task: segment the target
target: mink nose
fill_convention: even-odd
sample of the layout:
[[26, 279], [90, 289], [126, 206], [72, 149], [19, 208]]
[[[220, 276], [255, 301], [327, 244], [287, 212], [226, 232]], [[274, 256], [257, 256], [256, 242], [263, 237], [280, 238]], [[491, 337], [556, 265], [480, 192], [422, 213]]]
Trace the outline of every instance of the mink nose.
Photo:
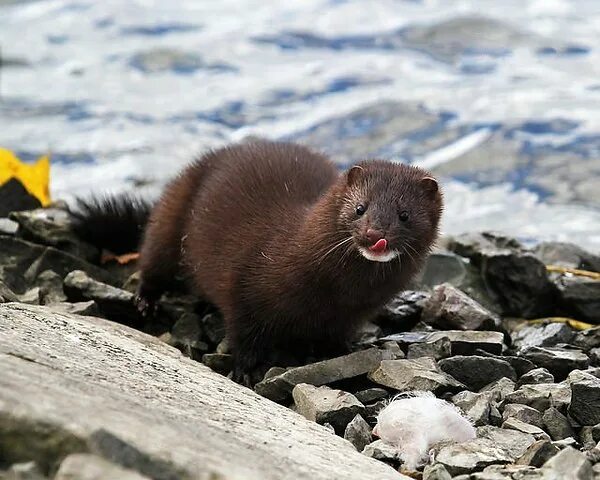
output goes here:
[[376, 229], [368, 228], [366, 232], [366, 237], [369, 242], [373, 244], [377, 242], [379, 240], [384, 238], [384, 233]]

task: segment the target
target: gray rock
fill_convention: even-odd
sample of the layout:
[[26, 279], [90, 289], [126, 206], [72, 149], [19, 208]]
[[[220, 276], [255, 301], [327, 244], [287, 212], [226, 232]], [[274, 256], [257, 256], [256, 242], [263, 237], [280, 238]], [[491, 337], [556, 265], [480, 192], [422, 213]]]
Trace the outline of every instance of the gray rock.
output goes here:
[[269, 401], [217, 374], [201, 364], [183, 357], [180, 352], [157, 339], [125, 326], [97, 318], [54, 313], [49, 308], [12, 304], [0, 304], [0, 440], [3, 464], [13, 464], [23, 452], [34, 453], [39, 466], [45, 471], [71, 453], [90, 452], [151, 478], [193, 479], [202, 478], [261, 479], [329, 479], [333, 471], [339, 478], [362, 480], [403, 479], [401, 474], [360, 454], [347, 442], [286, 408]]
[[111, 281], [110, 275], [104, 270], [77, 257], [51, 247], [46, 247], [8, 236], [0, 236], [0, 251], [2, 255], [0, 259], [0, 277], [7, 287], [17, 294], [21, 293], [31, 287], [39, 274], [48, 269], [52, 270], [62, 277], [74, 270], [84, 270], [95, 278], [104, 281]]
[[389, 341], [381, 343], [381, 348], [388, 351], [392, 354], [392, 359], [401, 359], [406, 357], [406, 356], [400, 347], [397, 342], [392, 341]]
[[35, 283], [40, 287], [42, 304], [47, 304], [65, 302], [67, 299], [63, 289], [63, 281], [62, 277], [52, 270], [47, 270], [38, 275]]
[[575, 346], [580, 348], [585, 351], [600, 347], [600, 326], [596, 327], [577, 332], [573, 339], [571, 343]]
[[17, 236], [29, 241], [45, 245], [52, 246], [88, 261], [96, 261], [99, 257], [100, 253], [97, 248], [80, 240], [74, 233], [71, 228], [70, 217], [67, 211], [56, 208], [42, 208], [40, 209], [16, 212], [12, 212], [9, 218], [17, 222], [19, 226]]
[[520, 377], [517, 384], [519, 387], [523, 385], [530, 384], [550, 383], [554, 383], [554, 376], [545, 368], [536, 368], [531, 370], [525, 374]]
[[447, 252], [438, 252], [432, 254], [428, 257], [424, 266], [420, 273], [417, 277], [416, 282], [420, 285], [431, 288], [444, 283], [448, 283], [455, 286], [461, 284], [467, 274], [467, 265], [464, 259], [457, 255]]
[[170, 344], [181, 350], [187, 356], [196, 360], [201, 360], [203, 356], [209, 349], [208, 344], [202, 340], [203, 334], [201, 323], [201, 319], [198, 315], [191, 313], [185, 313], [176, 321], [171, 330], [171, 339]]
[[70, 301], [80, 301], [93, 300], [98, 306], [100, 312], [108, 318], [112, 319], [121, 323], [135, 323], [138, 318], [138, 313], [134, 303], [134, 295], [130, 292], [120, 289], [93, 279], [85, 272], [77, 270], [68, 274], [64, 280], [64, 289]]
[[232, 371], [233, 365], [233, 356], [229, 354], [211, 353], [207, 353], [202, 356], [202, 363], [203, 363], [214, 371], [226, 376], [228, 373]]
[[207, 340], [211, 343], [215, 345], [219, 344], [225, 337], [225, 328], [222, 316], [217, 313], [210, 313], [203, 316], [201, 321], [202, 329]]
[[549, 323], [540, 325], [526, 325], [519, 329], [511, 335], [514, 347], [518, 349], [524, 349], [530, 347], [552, 347], [560, 343], [570, 343], [574, 336], [573, 330], [567, 325], [563, 323]]
[[5, 235], [7, 236], [16, 234], [18, 228], [18, 224], [12, 220], [11, 220], [7, 218], [0, 218], [0, 235]]
[[379, 400], [386, 399], [389, 395], [388, 391], [382, 388], [375, 387], [364, 390], [359, 391], [355, 393], [356, 398], [362, 403], [365, 404]]
[[320, 424], [330, 423], [335, 429], [339, 433], [343, 432], [348, 424], [355, 416], [364, 412], [364, 405], [357, 400], [352, 394], [324, 386], [317, 387], [307, 384], [299, 384], [294, 387], [292, 394], [295, 404], [295, 410], [309, 420], [314, 421]]
[[491, 330], [496, 329], [500, 322], [499, 318], [467, 295], [451, 285], [446, 283], [435, 287], [432, 294], [423, 306], [422, 319], [425, 323], [433, 325], [438, 327], [462, 330]]
[[590, 360], [590, 365], [595, 366], [600, 366], [600, 347], [596, 348], [593, 348], [588, 352]]
[[306, 383], [317, 386], [328, 384], [333, 382], [363, 375], [377, 368], [382, 360], [393, 358], [393, 354], [389, 351], [371, 348], [346, 355], [287, 370], [282, 374], [271, 377], [260, 382], [255, 387], [255, 391], [265, 397], [277, 402], [282, 402], [289, 398], [293, 389], [297, 384]]
[[364, 417], [370, 419], [374, 419], [380, 412], [384, 408], [388, 405], [389, 401], [387, 399], [381, 400], [376, 402], [365, 405], [365, 410]]
[[548, 277], [545, 265], [534, 255], [524, 250], [521, 244], [513, 239], [490, 233], [470, 234], [456, 237], [449, 243], [448, 248], [463, 256], [470, 258], [473, 265], [479, 268], [485, 283], [497, 302], [501, 305], [503, 315], [527, 318], [534, 318], [547, 315], [551, 313], [556, 302], [555, 287]]
[[[172, 71], [176, 71], [193, 72], [200, 69], [204, 70], [231, 71], [233, 67], [223, 64], [211, 64], [206, 62], [195, 52], [166, 47], [156, 47], [151, 49], [139, 52], [132, 57], [130, 61], [131, 65], [136, 68], [147, 74], [151, 74]], [[241, 120], [232, 118], [227, 121], [236, 124]]]
[[18, 296], [19, 302], [32, 305], [40, 305], [42, 297], [41, 291], [39, 287], [36, 287], [29, 289], [24, 293]]
[[45, 477], [36, 463], [32, 461], [24, 463], [18, 463], [14, 464], [8, 469], [6, 479], [9, 480], [46, 480], [46, 477]]
[[0, 303], [15, 302], [19, 301], [19, 300], [16, 294], [7, 286], [1, 281], [0, 282]]
[[565, 411], [571, 400], [571, 390], [569, 386], [561, 383], [557, 384], [544, 384], [524, 385], [517, 390], [506, 395], [504, 403], [518, 403], [530, 406], [542, 412], [553, 406], [560, 410]]
[[150, 480], [150, 478], [133, 470], [124, 468], [108, 461], [96, 455], [81, 453], [67, 456], [61, 463], [59, 468], [53, 480], [100, 480], [104, 479], [133, 480]]
[[474, 331], [446, 330], [448, 331], [430, 332], [406, 332], [389, 335], [380, 339], [381, 342], [388, 341], [395, 341], [402, 345], [409, 345], [415, 343], [433, 342], [438, 340], [443, 337], [447, 337], [451, 343], [451, 351], [452, 355], [472, 355], [479, 349], [486, 351], [493, 354], [502, 354], [504, 336], [501, 332], [489, 331]]
[[423, 357], [430, 357], [438, 360], [451, 356], [451, 343], [448, 337], [442, 337], [434, 341], [419, 343], [413, 343], [408, 346], [407, 359], [413, 359]]
[[370, 321], [364, 322], [356, 333], [355, 342], [360, 345], [364, 345], [367, 346], [376, 343], [378, 339], [383, 335], [381, 327]]
[[544, 475], [544, 479], [587, 480], [592, 479], [592, 466], [584, 454], [570, 447], [566, 447], [550, 459], [543, 465], [542, 470]]
[[516, 373], [519, 377], [523, 375], [536, 368], [534, 363], [520, 356], [504, 354], [505, 355], [495, 355], [485, 351], [479, 349], [475, 351], [476, 355], [495, 358], [509, 363], [514, 369]]
[[559, 452], [560, 449], [547, 440], [538, 440], [529, 447], [526, 451], [515, 463], [519, 465], [528, 465], [536, 467], [540, 467], [547, 461]]
[[77, 302], [73, 303], [67, 302], [55, 303], [47, 306], [50, 311], [61, 313], [81, 315], [88, 316], [99, 316], [100, 314], [99, 310], [96, 303], [92, 300], [85, 302]]
[[557, 408], [549, 407], [543, 414], [542, 420], [544, 428], [549, 434], [552, 439], [556, 441], [572, 437], [575, 437], [575, 433], [566, 416], [561, 413]]
[[502, 416], [504, 422], [510, 418], [515, 418], [521, 421], [541, 428], [543, 427], [542, 414], [537, 410], [529, 406], [518, 404], [505, 404]]
[[503, 401], [507, 395], [515, 391], [516, 386], [515, 382], [507, 378], [502, 378], [498, 380], [493, 382], [492, 382], [481, 389], [480, 392], [492, 392], [494, 395], [494, 401], [499, 402]]
[[560, 381], [566, 378], [569, 373], [575, 369], [585, 369], [589, 364], [589, 357], [579, 350], [571, 348], [549, 347], [530, 347], [521, 351], [522, 355], [534, 363], [539, 367], [545, 368], [551, 372], [556, 379]]
[[450, 237], [445, 245], [451, 251], [463, 257], [469, 258], [479, 264], [483, 259], [485, 254], [492, 253], [497, 250], [508, 250], [525, 251], [524, 246], [516, 239], [493, 232], [470, 232]]
[[366, 445], [362, 452], [362, 454], [368, 457], [387, 462], [394, 464], [401, 462], [400, 455], [396, 448], [386, 443], [381, 440], [377, 440], [367, 445]]
[[596, 280], [591, 278], [580, 276], [576, 276], [562, 275], [556, 282], [562, 298], [566, 305], [568, 305], [578, 318], [585, 321], [596, 323], [600, 323], [600, 280]]
[[442, 447], [436, 458], [436, 462], [442, 464], [451, 475], [455, 476], [479, 471], [490, 465], [501, 463], [510, 463], [521, 457], [535, 440], [532, 436], [518, 431], [501, 429], [495, 427], [487, 426], [478, 428], [478, 438], [470, 441], [458, 444], [452, 444]]
[[490, 382], [505, 377], [515, 381], [517, 378], [516, 373], [509, 363], [494, 358], [478, 356], [456, 356], [441, 360], [438, 364], [441, 370], [445, 372], [472, 390], [478, 390], [489, 384]]
[[378, 368], [368, 374], [368, 378], [374, 382], [379, 384], [402, 392], [418, 390], [421, 391], [430, 391], [437, 394], [448, 391], [456, 391], [464, 389], [464, 385], [459, 382], [439, 369], [433, 359], [425, 357], [413, 360], [385, 360], [381, 362]]
[[543, 262], [547, 265], [555, 265], [565, 267], [591, 271], [600, 272], [600, 256], [591, 253], [572, 243], [554, 242], [542, 242], [533, 249], [533, 253]]
[[396, 329], [403, 329], [409, 323], [420, 317], [424, 303], [429, 296], [428, 293], [420, 291], [412, 291], [408, 290], [396, 295], [384, 308], [378, 319], [378, 323]]
[[366, 446], [372, 441], [371, 428], [361, 415], [356, 415], [347, 425], [344, 431], [344, 438], [352, 443], [359, 452], [362, 452]]
[[517, 479], [540, 480], [540, 476], [536, 476], [540, 471], [534, 467], [522, 465], [517, 465], [511, 464], [509, 465], [491, 465], [487, 467], [481, 472], [477, 472], [470, 475], [466, 475], [455, 477], [452, 480], [510, 480]]
[[522, 421], [514, 417], [510, 417], [502, 424], [502, 428], [514, 430], [529, 434], [533, 436], [537, 440], [550, 440], [550, 436], [540, 428], [536, 426]]
[[451, 476], [442, 464], [434, 464], [432, 465], [426, 465], [423, 471], [423, 480], [452, 480]]
[[490, 413], [492, 402], [494, 398], [494, 392], [475, 393], [468, 391], [464, 391], [454, 395], [451, 399], [452, 403], [461, 409], [469, 420], [476, 426], [482, 426], [490, 423]]
[[585, 426], [580, 429], [579, 434], [579, 439], [583, 450], [587, 450], [587, 451], [591, 450], [595, 448], [598, 442], [594, 437], [594, 426]]
[[582, 425], [592, 426], [600, 423], [600, 379], [588, 374], [587, 378], [577, 381], [571, 383], [572, 398], [569, 408], [569, 415], [579, 422]]

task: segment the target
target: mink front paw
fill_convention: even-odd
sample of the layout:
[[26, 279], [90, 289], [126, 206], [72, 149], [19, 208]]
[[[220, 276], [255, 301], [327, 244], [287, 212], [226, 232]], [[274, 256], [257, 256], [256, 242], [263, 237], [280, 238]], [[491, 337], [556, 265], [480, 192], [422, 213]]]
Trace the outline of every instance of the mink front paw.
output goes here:
[[134, 302], [136, 307], [139, 314], [142, 318], [147, 318], [155, 316], [157, 312], [158, 306], [158, 301], [160, 294], [145, 287], [144, 284], [141, 284], [134, 298]]

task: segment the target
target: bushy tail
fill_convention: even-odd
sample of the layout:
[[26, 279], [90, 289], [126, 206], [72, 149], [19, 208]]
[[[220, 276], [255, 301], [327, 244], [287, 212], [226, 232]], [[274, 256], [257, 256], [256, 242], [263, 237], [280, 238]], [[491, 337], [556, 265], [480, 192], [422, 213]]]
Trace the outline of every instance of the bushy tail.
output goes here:
[[116, 254], [123, 254], [137, 251], [139, 245], [152, 208], [152, 203], [128, 194], [122, 194], [117, 196], [103, 197], [93, 197], [89, 199], [78, 199], [75, 207], [70, 209], [73, 230], [81, 239], [100, 248], [106, 249]]

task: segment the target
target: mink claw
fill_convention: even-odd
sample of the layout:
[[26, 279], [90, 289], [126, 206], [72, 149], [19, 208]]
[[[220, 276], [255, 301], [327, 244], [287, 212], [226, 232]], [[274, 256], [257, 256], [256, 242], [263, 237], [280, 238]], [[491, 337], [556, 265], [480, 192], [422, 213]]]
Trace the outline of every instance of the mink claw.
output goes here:
[[137, 310], [141, 317], [146, 318], [150, 317], [155, 315], [157, 310], [157, 304], [153, 301], [139, 294], [135, 296], [134, 300]]

